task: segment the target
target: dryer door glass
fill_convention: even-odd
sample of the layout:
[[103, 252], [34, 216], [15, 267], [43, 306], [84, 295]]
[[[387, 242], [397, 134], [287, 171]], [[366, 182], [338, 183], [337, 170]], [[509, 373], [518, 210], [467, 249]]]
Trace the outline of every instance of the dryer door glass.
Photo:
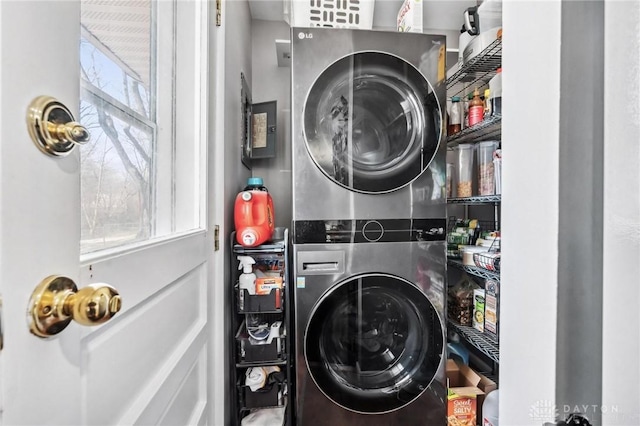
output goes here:
[[407, 185], [423, 173], [435, 155], [441, 137], [441, 112], [435, 93], [427, 80], [414, 66], [395, 56], [377, 52], [361, 52], [342, 58], [327, 68], [315, 81], [305, 101], [303, 129], [308, 151], [315, 163], [325, 175], [340, 185], [354, 191], [366, 193], [384, 193], [393, 191]]
[[362, 413], [381, 413], [393, 411], [408, 404], [419, 396], [429, 386], [439, 367], [443, 351], [443, 336], [442, 325], [434, 308], [427, 298], [416, 286], [398, 277], [382, 274], [367, 274], [352, 278], [336, 286], [318, 302], [312, 314], [305, 334], [304, 345], [306, 362], [314, 381], [325, 395], [337, 404], [347, 409]]

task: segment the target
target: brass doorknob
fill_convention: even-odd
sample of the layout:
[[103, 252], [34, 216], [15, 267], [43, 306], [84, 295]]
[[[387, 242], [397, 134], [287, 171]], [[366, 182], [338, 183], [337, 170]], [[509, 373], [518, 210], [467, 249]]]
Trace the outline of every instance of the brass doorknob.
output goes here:
[[63, 104], [54, 98], [49, 96], [39, 96], [33, 100], [29, 106], [27, 116], [27, 121], [29, 133], [36, 146], [43, 152], [52, 156], [65, 156], [69, 154], [76, 144], [82, 144], [87, 143], [90, 139], [90, 134], [86, 128], [80, 124], [76, 122], [70, 110]]
[[77, 144], [86, 144], [90, 139], [90, 135], [86, 128], [77, 122], [72, 121], [67, 123], [59, 124], [48, 122], [47, 124], [50, 135], [55, 138], [61, 143], [70, 142]]
[[91, 284], [78, 291], [74, 282], [68, 277], [54, 275], [46, 278], [38, 285], [32, 294], [29, 304], [30, 331], [38, 337], [49, 337], [57, 334], [66, 328], [72, 319], [81, 324], [89, 326], [101, 324], [112, 318], [121, 308], [121, 298], [116, 289], [106, 284]]

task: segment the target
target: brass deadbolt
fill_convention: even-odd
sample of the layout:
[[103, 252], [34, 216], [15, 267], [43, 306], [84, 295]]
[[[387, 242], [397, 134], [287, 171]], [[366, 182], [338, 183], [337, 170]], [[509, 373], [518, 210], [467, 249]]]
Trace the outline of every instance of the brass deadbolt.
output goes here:
[[53, 156], [65, 156], [69, 154], [76, 144], [86, 144], [90, 139], [90, 135], [87, 129], [83, 126], [76, 122], [70, 110], [63, 104], [54, 98], [49, 96], [39, 96], [33, 100], [29, 106], [27, 114], [27, 123], [29, 133], [33, 141], [40, 150], [46, 154]]
[[121, 308], [121, 298], [114, 288], [106, 284], [91, 284], [78, 291], [74, 282], [68, 277], [54, 275], [46, 278], [37, 286], [32, 295], [29, 304], [29, 315], [30, 331], [37, 336], [42, 337], [54, 336], [66, 328], [72, 319], [81, 324], [89, 326], [102, 324], [112, 318]]

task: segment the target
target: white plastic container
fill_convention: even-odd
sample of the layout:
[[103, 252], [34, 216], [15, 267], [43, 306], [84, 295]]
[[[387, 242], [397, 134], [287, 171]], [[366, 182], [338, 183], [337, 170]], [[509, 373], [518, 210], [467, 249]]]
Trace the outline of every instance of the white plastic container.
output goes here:
[[483, 419], [482, 426], [499, 426], [499, 389], [489, 392], [485, 399], [482, 407]]
[[469, 34], [467, 30], [463, 27], [461, 31], [459, 36], [458, 51], [458, 63], [461, 64], [463, 63], [463, 53], [466, 47], [471, 40], [472, 40], [473, 36]]
[[454, 195], [453, 194], [453, 185], [454, 179], [455, 167], [453, 163], [447, 163], [446, 168], [446, 197], [451, 199]]
[[480, 6], [472, 7], [466, 9], [463, 14], [464, 20], [464, 27], [471, 36], [480, 34], [495, 27], [502, 27], [502, 0], [484, 0]]
[[484, 0], [482, 4], [478, 6], [477, 11], [479, 22], [479, 32], [481, 33], [486, 31], [495, 27], [502, 27], [502, 0]]
[[489, 248], [487, 247], [478, 246], [470, 245], [466, 245], [461, 248], [462, 261], [463, 265], [472, 266], [476, 266], [474, 261], [473, 254], [476, 253], [484, 253], [488, 252]]
[[372, 29], [374, 10], [374, 0], [326, 0], [315, 2], [313, 6], [309, 0], [284, 0], [284, 19], [292, 27], [322, 27], [341, 28], [364, 29]]

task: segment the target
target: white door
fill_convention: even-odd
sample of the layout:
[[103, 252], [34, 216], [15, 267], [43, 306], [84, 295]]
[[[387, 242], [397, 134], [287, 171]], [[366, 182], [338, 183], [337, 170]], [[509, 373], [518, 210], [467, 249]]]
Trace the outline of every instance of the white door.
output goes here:
[[[205, 218], [206, 150], [199, 142], [205, 138], [203, 98], [207, 94], [205, 65], [200, 60], [206, 53], [207, 2], [134, 1], [83, 1], [83, 19], [93, 22], [81, 31], [81, 1], [0, 1], [0, 285], [4, 347], [0, 353], [0, 424], [73, 425], [114, 424], [162, 424], [179, 425], [212, 423], [208, 383], [210, 358], [207, 283], [213, 250], [213, 234], [208, 232]], [[77, 118], [91, 109], [96, 85], [86, 83], [82, 86], [84, 102], [80, 113], [81, 81], [79, 45], [81, 38], [92, 45], [105, 43], [91, 54], [102, 54], [144, 76], [140, 79], [168, 105], [180, 101], [192, 109], [158, 107], [154, 114], [128, 128], [158, 138], [183, 134], [177, 145], [157, 145], [136, 152], [149, 155], [146, 166], [147, 184], [155, 187], [119, 200], [120, 212], [144, 209], [152, 212], [131, 226], [139, 226], [131, 238], [104, 233], [92, 239], [84, 234], [89, 220], [81, 207], [96, 207], [81, 195], [81, 170], [84, 190], [91, 185], [90, 176], [121, 171], [132, 164], [97, 169], [80, 155], [102, 147], [104, 162], [118, 147], [104, 148], [105, 128], [90, 122], [94, 140], [63, 157], [48, 156], [36, 148], [27, 131], [27, 107], [34, 98], [46, 94], [63, 102]], [[80, 289], [92, 283], [108, 283], [119, 291], [123, 308], [109, 321], [93, 328], [73, 322], [55, 337], [39, 338], [29, 331], [28, 304], [33, 290], [44, 278], [55, 274], [70, 277]], [[161, 28], [164, 19], [169, 29], [145, 35], [148, 45], [162, 47], [149, 70], [126, 59], [126, 49], [135, 50], [136, 29]], [[186, 80], [191, 86], [172, 86], [177, 74], [158, 76], [167, 60], [170, 64], [201, 63]], [[114, 31], [96, 42], [100, 25], [120, 16], [122, 22], [134, 21], [121, 44], [117, 45]], [[108, 119], [112, 128], [122, 126], [116, 100], [109, 99]], [[149, 18], [137, 19], [129, 6], [150, 9]], [[94, 192], [94, 203], [105, 202], [114, 194]], [[186, 29], [175, 42], [167, 38], [172, 28]], [[167, 55], [175, 46], [188, 48], [172, 58]], [[183, 154], [186, 159], [167, 156], [165, 152]], [[142, 160], [138, 157], [131, 160], [139, 171]], [[108, 244], [91, 248], [91, 244], [101, 241]], [[192, 176], [185, 182], [174, 176]], [[93, 208], [94, 216], [103, 210]], [[123, 192], [131, 182], [122, 184]], [[101, 228], [116, 226], [109, 222]]]

